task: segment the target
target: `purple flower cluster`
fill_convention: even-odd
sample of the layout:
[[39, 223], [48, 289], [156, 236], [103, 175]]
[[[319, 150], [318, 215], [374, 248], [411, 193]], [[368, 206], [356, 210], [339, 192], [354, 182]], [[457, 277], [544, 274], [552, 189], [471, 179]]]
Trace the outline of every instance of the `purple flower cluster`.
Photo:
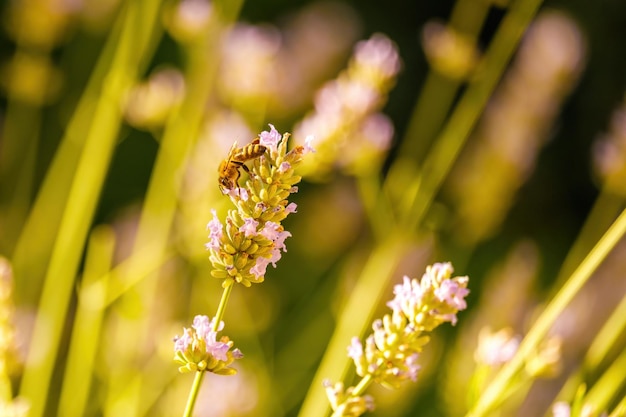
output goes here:
[[285, 240], [292, 235], [282, 227], [281, 221], [297, 210], [296, 204], [287, 200], [289, 194], [297, 192], [297, 185], [301, 177], [294, 174], [294, 169], [298, 166], [304, 155], [312, 150], [310, 143], [313, 138], [308, 138], [305, 146], [298, 146], [287, 152], [288, 133], [282, 135], [270, 124], [270, 130], [262, 132], [259, 136], [259, 144], [266, 148], [266, 153], [250, 162], [250, 175], [243, 188], [235, 187], [227, 193], [237, 209], [228, 211], [225, 225], [219, 220], [216, 211], [212, 210], [213, 218], [208, 224], [209, 240], [205, 247], [211, 252], [210, 258], [214, 268], [211, 273], [215, 278], [224, 279], [223, 286], [240, 283], [246, 286], [264, 281], [267, 266], [271, 264], [276, 268], [276, 263], [286, 251]]
[[326, 83], [316, 94], [314, 101], [314, 110], [305, 117], [295, 128], [295, 137], [304, 138], [303, 132], [314, 132], [316, 139], [317, 154], [303, 163], [302, 175], [324, 178], [336, 168], [352, 175], [359, 175], [376, 169], [382, 161], [384, 155], [391, 145], [394, 130], [393, 125], [389, 118], [380, 112], [402, 66], [397, 47], [389, 38], [381, 34], [374, 34], [371, 38], [360, 42], [355, 46], [353, 55], [346, 70], [340, 73], [337, 78]]
[[394, 291], [395, 298], [386, 304], [393, 310], [394, 315], [401, 315], [407, 318], [415, 330], [424, 331], [430, 331], [443, 322], [449, 322], [454, 325], [457, 321], [456, 313], [467, 308], [465, 297], [470, 293], [467, 288], [468, 276], [450, 278], [453, 271], [452, 263], [437, 263], [428, 267], [421, 280], [411, 279], [407, 276], [403, 277], [403, 283], [395, 286]]
[[[423, 347], [429, 340], [427, 333], [444, 322], [455, 324], [457, 320], [456, 313], [467, 307], [465, 299], [469, 292], [467, 288], [468, 276], [451, 278], [453, 270], [451, 263], [438, 263], [428, 267], [420, 280], [404, 277], [402, 283], [394, 287], [394, 299], [386, 303], [393, 311], [372, 323], [373, 333], [368, 336], [364, 345], [358, 337], [354, 337], [348, 347], [348, 356], [355, 362], [357, 375], [393, 388], [398, 387], [400, 383], [407, 380], [416, 381], [420, 367], [418, 360]], [[337, 412], [342, 404], [337, 404], [332, 408]], [[360, 415], [365, 409], [360, 414], [333, 414], [336, 415]], [[334, 400], [329, 396], [332, 404]]]
[[174, 341], [175, 361], [181, 365], [178, 369], [182, 372], [199, 371], [206, 371], [224, 375], [231, 375], [237, 371], [229, 366], [235, 360], [244, 357], [239, 349], [231, 350], [234, 343], [224, 336], [217, 341], [217, 333], [223, 329], [225, 323], [221, 322], [214, 331], [214, 322], [206, 316], [199, 315], [194, 318], [191, 328], [185, 328], [182, 336], [175, 336]]

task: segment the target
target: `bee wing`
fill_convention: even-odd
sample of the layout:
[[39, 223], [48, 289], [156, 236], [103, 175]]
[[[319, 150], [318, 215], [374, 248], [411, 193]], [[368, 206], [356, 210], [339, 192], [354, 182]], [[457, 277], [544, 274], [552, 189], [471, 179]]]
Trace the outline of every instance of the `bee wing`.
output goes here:
[[232, 145], [228, 155], [228, 158], [226, 159], [230, 160], [234, 155], [237, 151], [238, 147], [237, 146], [237, 141], [234, 141], [233, 145]]

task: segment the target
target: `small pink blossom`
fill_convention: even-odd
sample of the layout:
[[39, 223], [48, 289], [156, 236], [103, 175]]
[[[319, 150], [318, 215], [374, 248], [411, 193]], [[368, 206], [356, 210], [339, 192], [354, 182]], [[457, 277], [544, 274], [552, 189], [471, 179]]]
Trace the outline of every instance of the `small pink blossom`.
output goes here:
[[303, 154], [311, 153], [315, 153], [316, 151], [314, 147], [313, 149], [312, 143], [315, 139], [316, 138], [312, 135], [307, 135], [305, 139], [304, 153]]
[[264, 146], [268, 147], [272, 150], [276, 150], [281, 137], [280, 133], [275, 129], [274, 125], [270, 124], [270, 131], [263, 131], [259, 136], [260, 141], [259, 143]]
[[403, 283], [394, 286], [394, 299], [388, 302], [387, 305], [389, 307], [397, 313], [405, 311], [412, 311], [416, 305], [420, 304], [423, 294], [422, 288], [417, 280], [411, 279], [407, 276], [403, 276]]
[[236, 191], [239, 198], [245, 202], [246, 201], [249, 199], [249, 195], [247, 189], [243, 188], [237, 188]]
[[292, 235], [288, 232], [283, 230], [280, 224], [270, 221], [265, 223], [263, 229], [258, 233], [262, 236], [273, 242], [273, 246], [271, 252], [271, 257], [267, 258], [257, 258], [257, 262], [255, 266], [252, 267], [250, 272], [255, 274], [258, 277], [263, 276], [266, 270], [267, 264], [271, 263], [276, 268], [276, 263], [281, 257], [281, 250], [286, 253], [286, 247], [284, 241]]
[[415, 353], [407, 357], [406, 356], [404, 363], [407, 368], [406, 374], [414, 383], [417, 379], [418, 372], [421, 368], [417, 361], [418, 361], [419, 355]]
[[176, 336], [174, 339], [174, 350], [180, 352], [185, 352], [193, 342], [192, 329], [184, 328], [182, 336]]
[[243, 234], [247, 237], [252, 237], [256, 235], [257, 233], [257, 228], [259, 224], [259, 222], [252, 218], [249, 218], [249, 217], [244, 219], [244, 225], [239, 228], [239, 231], [245, 233]]
[[363, 355], [363, 347], [361, 343], [359, 338], [355, 336], [355, 337], [352, 338], [350, 347], [349, 345], [348, 348], [348, 356], [356, 361], [360, 359]]
[[285, 212], [288, 213], [296, 213], [297, 208], [297, 204], [292, 202], [285, 207]]
[[260, 233], [260, 234], [268, 239], [273, 241], [279, 237], [281, 232], [281, 228], [280, 224], [271, 221], [267, 221], [269, 222], [266, 222], [263, 228]]
[[216, 214], [216, 210], [212, 209], [213, 219], [208, 223], [207, 228], [209, 231], [209, 237], [210, 241], [205, 245], [207, 249], [218, 250], [221, 244], [221, 239], [223, 235], [223, 226]]
[[250, 273], [254, 274], [257, 278], [260, 278], [265, 276], [267, 265], [270, 263], [270, 259], [263, 257], [258, 257], [254, 266], [250, 269]]
[[207, 341], [207, 352], [215, 358], [221, 361], [227, 361], [228, 359], [227, 354], [230, 348], [228, 344], [215, 340], [215, 334], [213, 334], [213, 338], [208, 340]]
[[290, 169], [292, 165], [287, 162], [282, 162], [278, 169], [278, 170], [280, 173], [284, 173]]
[[203, 315], [198, 315], [194, 317], [192, 326], [196, 332], [197, 335], [201, 338], [206, 338], [212, 330], [212, 323], [207, 316]]
[[441, 301], [445, 302], [449, 305], [457, 310], [464, 310], [467, 306], [466, 302], [464, 298], [469, 294], [469, 290], [459, 285], [457, 281], [449, 279], [442, 281], [439, 287], [434, 290], [435, 297]]

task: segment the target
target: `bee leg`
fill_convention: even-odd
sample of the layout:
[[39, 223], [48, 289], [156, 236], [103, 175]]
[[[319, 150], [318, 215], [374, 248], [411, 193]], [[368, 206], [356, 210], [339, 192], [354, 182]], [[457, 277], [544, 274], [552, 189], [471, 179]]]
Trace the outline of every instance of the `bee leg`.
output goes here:
[[242, 164], [241, 166], [248, 175], [250, 177], [254, 177], [257, 175], [251, 171], [245, 164]]

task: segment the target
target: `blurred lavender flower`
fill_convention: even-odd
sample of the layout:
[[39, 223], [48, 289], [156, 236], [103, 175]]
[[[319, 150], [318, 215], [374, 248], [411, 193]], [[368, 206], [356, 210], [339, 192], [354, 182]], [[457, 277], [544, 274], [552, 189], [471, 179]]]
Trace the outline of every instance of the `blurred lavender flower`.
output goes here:
[[177, 69], [169, 67], [165, 67], [157, 70], [144, 82], [138, 84], [129, 91], [125, 106], [125, 116], [127, 121], [135, 127], [150, 130], [164, 125], [172, 110], [176, 106], [181, 102], [185, 92], [185, 82], [183, 74]]
[[386, 116], [378, 112], [382, 107], [400, 69], [401, 63], [396, 46], [390, 39], [381, 34], [375, 34], [368, 40], [360, 42], [356, 45], [353, 56], [346, 70], [335, 79], [325, 84], [318, 92], [315, 99], [315, 110], [304, 118], [295, 128], [296, 137], [304, 137], [303, 133], [313, 133], [316, 138], [317, 154], [304, 163], [302, 169], [303, 175], [321, 178], [329, 175], [335, 165], [353, 174], [360, 174], [377, 169], [382, 157], [390, 145], [393, 134], [393, 125]]
[[452, 28], [438, 22], [433, 21], [426, 24], [424, 28], [422, 37], [425, 54], [430, 64], [434, 69], [448, 77], [454, 79], [462, 79], [469, 76], [476, 65], [478, 61], [478, 52], [472, 40]]
[[26, 417], [30, 408], [30, 404], [22, 397], [12, 398], [10, 371], [17, 361], [16, 342], [15, 332], [13, 322], [14, 307], [13, 302], [13, 290], [14, 286], [12, 265], [6, 257], [0, 256], [0, 416], [15, 417]]
[[477, 363], [484, 364], [495, 367], [503, 364], [509, 361], [515, 354], [519, 346], [520, 338], [514, 335], [512, 329], [505, 328], [497, 332], [492, 332], [490, 328], [486, 327], [479, 332], [478, 344], [474, 356]]
[[246, 106], [250, 106], [252, 100], [266, 99], [274, 90], [277, 83], [276, 76], [277, 56], [281, 43], [281, 34], [276, 28], [267, 25], [260, 26], [238, 23], [229, 32], [224, 40], [222, 48], [222, 59], [219, 88], [221, 94], [225, 101], [233, 104], [245, 113]]
[[589, 404], [584, 404], [580, 410], [578, 414], [572, 414], [572, 407], [566, 402], [561, 401], [555, 403], [552, 408], [553, 417], [608, 417], [606, 412], [599, 414], [594, 411], [593, 407]]
[[610, 123], [609, 132], [602, 135], [595, 141], [593, 149], [593, 164], [594, 170], [597, 176], [603, 183], [608, 191], [617, 195], [626, 196], [626, 102], [613, 112]]
[[208, 0], [182, 0], [182, 1], [174, 3], [165, 9], [164, 18], [164, 23], [172, 37], [183, 43], [191, 42], [206, 33], [211, 21], [215, 16], [212, 2]]
[[582, 33], [574, 21], [565, 14], [558, 12], [544, 12], [538, 16], [526, 33], [517, 55], [503, 81], [491, 99], [483, 117], [453, 171], [447, 188], [456, 212], [456, 229], [455, 237], [469, 245], [479, 242], [495, 233], [514, 200], [514, 195], [532, 172], [537, 156], [549, 137], [549, 133], [562, 103], [577, 81], [584, 65], [585, 43]]

